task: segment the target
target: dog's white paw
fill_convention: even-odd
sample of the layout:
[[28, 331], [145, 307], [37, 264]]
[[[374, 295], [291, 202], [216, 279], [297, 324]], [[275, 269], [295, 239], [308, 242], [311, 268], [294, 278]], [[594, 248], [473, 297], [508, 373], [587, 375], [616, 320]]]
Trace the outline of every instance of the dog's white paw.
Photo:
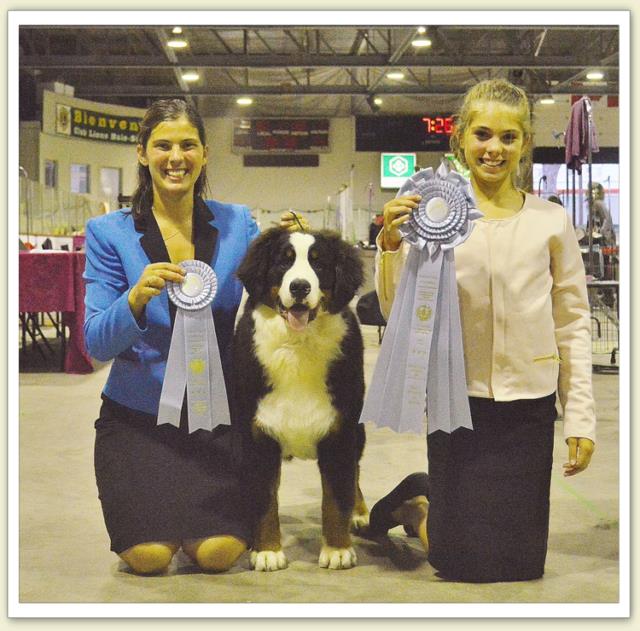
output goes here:
[[351, 521], [351, 528], [352, 532], [357, 533], [367, 529], [369, 525], [369, 513], [359, 514], [353, 513]]
[[250, 557], [251, 567], [256, 571], [264, 571], [262, 572], [275, 571], [285, 569], [288, 565], [286, 557], [282, 550], [278, 551], [264, 550], [266, 551], [252, 551]]
[[318, 562], [320, 567], [331, 569], [348, 569], [356, 566], [357, 562], [357, 557], [353, 547], [347, 548], [337, 548], [323, 544]]

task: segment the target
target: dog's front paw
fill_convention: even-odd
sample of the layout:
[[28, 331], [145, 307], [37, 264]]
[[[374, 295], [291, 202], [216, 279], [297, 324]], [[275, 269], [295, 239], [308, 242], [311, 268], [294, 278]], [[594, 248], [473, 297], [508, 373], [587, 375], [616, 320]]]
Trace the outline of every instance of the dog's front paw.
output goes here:
[[320, 567], [331, 569], [346, 569], [355, 567], [357, 563], [357, 559], [355, 551], [353, 547], [347, 548], [337, 548], [323, 544], [318, 562]]
[[275, 571], [285, 569], [288, 565], [286, 557], [282, 550], [277, 551], [267, 550], [262, 551], [252, 551], [250, 557], [251, 567], [256, 571], [264, 571], [262, 572]]
[[358, 533], [366, 531], [369, 525], [369, 514], [368, 512], [361, 514], [355, 513], [352, 514], [351, 525], [351, 532]]

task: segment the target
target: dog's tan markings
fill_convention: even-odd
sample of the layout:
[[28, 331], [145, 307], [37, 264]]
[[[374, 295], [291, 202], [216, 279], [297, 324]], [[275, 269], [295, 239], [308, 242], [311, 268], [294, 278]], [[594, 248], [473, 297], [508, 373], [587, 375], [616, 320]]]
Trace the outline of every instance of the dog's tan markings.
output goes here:
[[327, 545], [338, 548], [349, 548], [352, 544], [349, 530], [351, 515], [343, 513], [340, 511], [331, 487], [326, 479], [325, 475], [322, 475], [322, 519], [323, 535]]
[[356, 487], [356, 494], [355, 505], [351, 521], [351, 530], [357, 533], [364, 529], [369, 523], [369, 511], [367, 507], [359, 484], [360, 469], [359, 464], [357, 468]]
[[272, 571], [287, 568], [287, 561], [281, 546], [281, 535], [278, 510], [278, 492], [281, 474], [279, 467], [278, 472], [273, 484], [269, 489], [269, 503], [266, 512], [259, 521], [256, 528], [251, 556], [251, 566], [258, 571]]
[[268, 490], [269, 496], [268, 508], [265, 513], [259, 521], [256, 530], [253, 548], [259, 551], [264, 550], [281, 550], [281, 536], [278, 511], [278, 492], [281, 476], [281, 470], [280, 463], [278, 463], [278, 469], [272, 484]]
[[331, 488], [323, 474], [322, 476], [322, 486], [323, 496], [322, 501], [323, 543], [318, 562], [321, 567], [332, 569], [347, 569], [353, 567], [358, 563], [355, 551], [352, 545], [349, 530], [351, 519], [351, 510], [344, 514], [340, 511]]
[[259, 521], [256, 533], [254, 545], [255, 549], [259, 551], [266, 550], [272, 550], [276, 551], [282, 549], [278, 509], [277, 489], [273, 489], [270, 494], [268, 509], [263, 517]]

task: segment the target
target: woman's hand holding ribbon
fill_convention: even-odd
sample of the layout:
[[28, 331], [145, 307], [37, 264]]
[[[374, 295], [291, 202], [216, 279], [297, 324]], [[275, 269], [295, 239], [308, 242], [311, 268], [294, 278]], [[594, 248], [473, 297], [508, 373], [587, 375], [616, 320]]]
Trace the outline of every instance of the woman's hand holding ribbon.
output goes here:
[[160, 263], [153, 263], [146, 266], [137, 282], [131, 289], [128, 296], [128, 302], [133, 315], [137, 320], [141, 317], [147, 303], [155, 296], [159, 295], [164, 287], [167, 281], [180, 283], [184, 280], [185, 271], [178, 265], [166, 262]]
[[421, 198], [420, 194], [395, 198], [386, 203], [383, 208], [384, 223], [383, 228], [383, 247], [385, 251], [393, 251], [398, 249], [402, 240], [402, 235], [398, 228], [409, 220], [410, 214], [418, 205]]

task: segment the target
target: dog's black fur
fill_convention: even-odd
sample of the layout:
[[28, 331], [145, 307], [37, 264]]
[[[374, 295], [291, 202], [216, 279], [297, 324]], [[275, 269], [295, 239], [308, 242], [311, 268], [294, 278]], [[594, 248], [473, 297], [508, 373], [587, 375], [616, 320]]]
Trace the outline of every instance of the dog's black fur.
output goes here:
[[[358, 322], [348, 305], [363, 280], [362, 262], [357, 251], [333, 232], [292, 233], [276, 227], [259, 236], [251, 246], [237, 273], [247, 291], [248, 299], [234, 335], [234, 377], [232, 387], [233, 419], [245, 438], [247, 484], [251, 484], [258, 520], [253, 544], [252, 563], [259, 570], [281, 569], [287, 565], [280, 543], [277, 498], [282, 458], [299, 455], [298, 444], [304, 452], [314, 449], [322, 479], [323, 495], [322, 503], [324, 544], [319, 564], [326, 567], [351, 567], [356, 561], [349, 533], [352, 517], [363, 526], [368, 514], [358, 483], [358, 466], [365, 444], [364, 427], [359, 422], [364, 393], [363, 344]], [[300, 418], [272, 419], [271, 425], [258, 418], [259, 406], [269, 397], [269, 411], [279, 410], [277, 398], [293, 396], [298, 384], [287, 381], [286, 387], [277, 386], [269, 356], [265, 356], [260, 336], [269, 337], [274, 330], [278, 343], [269, 343], [269, 349], [306, 345], [304, 352], [286, 350], [289, 364], [299, 361], [304, 373], [304, 356], [317, 341], [313, 338], [328, 330], [341, 332], [330, 357], [318, 357], [318, 362], [327, 361], [325, 383], [311, 383], [294, 370], [293, 382], [299, 377], [301, 389], [330, 401], [330, 419], [316, 421], [325, 429], [320, 437], [306, 433], [305, 423], [311, 422], [306, 412]], [[299, 319], [307, 323], [302, 330], [291, 329], [288, 321], [300, 328]], [[297, 408], [290, 399], [284, 407], [290, 411]], [[282, 287], [286, 275], [288, 286]]]

